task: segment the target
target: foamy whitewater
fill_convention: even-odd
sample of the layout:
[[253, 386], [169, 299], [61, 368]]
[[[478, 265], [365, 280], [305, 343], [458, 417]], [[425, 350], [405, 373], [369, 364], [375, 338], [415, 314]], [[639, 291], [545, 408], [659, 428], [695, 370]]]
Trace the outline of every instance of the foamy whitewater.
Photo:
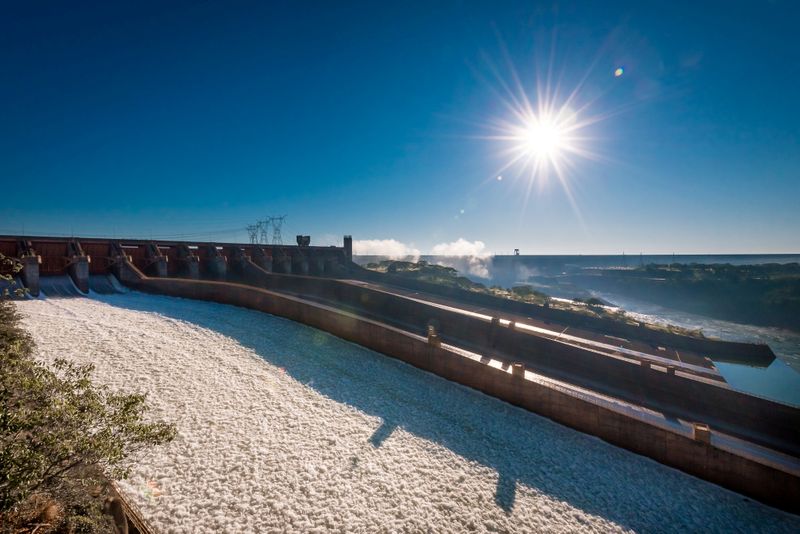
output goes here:
[[254, 311], [210, 303], [131, 293], [87, 298], [39, 298], [17, 303], [45, 361], [60, 357], [96, 365], [95, 380], [121, 390], [147, 392], [154, 416], [176, 422], [179, 438], [141, 458], [122, 488], [160, 532], [292, 532], [635, 531], [800, 532], [800, 517], [786, 514], [409, 366], [305, 326]]

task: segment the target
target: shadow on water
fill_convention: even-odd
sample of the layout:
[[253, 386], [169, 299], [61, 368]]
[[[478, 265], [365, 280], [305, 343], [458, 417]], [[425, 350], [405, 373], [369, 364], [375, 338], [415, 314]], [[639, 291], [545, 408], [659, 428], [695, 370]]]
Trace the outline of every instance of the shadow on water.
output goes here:
[[513, 514], [520, 484], [629, 529], [648, 531], [692, 527], [700, 515], [704, 525], [715, 515], [736, 513], [737, 521], [751, 524], [754, 528], [798, 526], [800, 522], [736, 495], [554, 423], [523, 410], [304, 325], [262, 313], [233, 307], [173, 298], [130, 293], [126, 295], [102, 295], [95, 298], [116, 307], [151, 313], [187, 322], [220, 333], [255, 351], [265, 361], [284, 370], [288, 375], [329, 398], [380, 418], [382, 422], [368, 440], [373, 447], [383, 447], [398, 428], [441, 446], [466, 459], [497, 471], [498, 480], [494, 500], [507, 514]]

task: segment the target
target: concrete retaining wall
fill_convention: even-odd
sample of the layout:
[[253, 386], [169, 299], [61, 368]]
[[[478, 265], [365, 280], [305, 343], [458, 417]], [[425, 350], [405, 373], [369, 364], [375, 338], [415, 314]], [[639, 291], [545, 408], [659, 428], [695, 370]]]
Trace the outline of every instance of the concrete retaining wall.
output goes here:
[[176, 279], [147, 279], [134, 268], [123, 266], [118, 269], [121, 280], [143, 291], [241, 306], [277, 315], [321, 329], [339, 337], [359, 344], [552, 419], [562, 424], [599, 437], [606, 441], [793, 513], [800, 513], [800, 472], [751, 455], [747, 457], [717, 444], [713, 438], [707, 443], [648, 419], [645, 414], [627, 412], [597, 398], [579, 394], [567, 387], [556, 387], [532, 375], [522, 378], [459, 354], [446, 347], [432, 345], [423, 337], [325, 305], [240, 284]]
[[588, 388], [663, 412], [673, 417], [704, 422], [719, 430], [789, 454], [800, 455], [800, 409], [733, 390], [724, 384], [712, 383], [681, 373], [667, 373], [665, 368], [655, 369], [636, 360], [612, 357], [562, 342], [493, 324], [489, 321], [372, 289], [331, 279], [267, 274], [252, 263], [244, 267], [242, 282], [268, 289], [332, 303], [337, 307], [421, 335], [426, 333], [428, 325], [434, 325], [442, 340], [506, 361], [521, 361], [541, 374]]

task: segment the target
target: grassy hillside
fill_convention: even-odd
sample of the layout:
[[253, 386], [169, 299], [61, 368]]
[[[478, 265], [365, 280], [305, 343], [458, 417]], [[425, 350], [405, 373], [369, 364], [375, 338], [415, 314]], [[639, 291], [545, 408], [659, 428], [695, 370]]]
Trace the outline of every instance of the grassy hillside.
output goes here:
[[633, 269], [607, 269], [587, 270], [580, 274], [568, 276], [576, 285], [632, 297], [672, 308], [732, 321], [767, 326], [775, 326], [800, 331], [800, 263], [786, 264], [744, 265], [745, 266], [692, 264], [649, 265]]

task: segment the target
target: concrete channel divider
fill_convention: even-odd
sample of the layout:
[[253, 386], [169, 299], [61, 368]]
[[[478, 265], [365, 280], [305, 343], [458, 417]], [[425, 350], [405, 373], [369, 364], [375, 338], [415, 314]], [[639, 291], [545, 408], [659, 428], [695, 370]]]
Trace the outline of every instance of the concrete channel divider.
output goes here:
[[574, 385], [549, 378], [525, 368], [521, 361], [507, 369], [488, 363], [478, 354], [470, 358], [465, 350], [452, 347], [446, 343], [431, 343], [429, 337], [415, 333], [329, 305], [295, 296], [237, 283], [162, 278], [148, 278], [136, 269], [122, 267], [117, 275], [123, 283], [141, 291], [239, 306], [280, 316], [320, 329], [458, 383], [475, 389], [631, 451], [790, 512], [800, 513], [800, 462], [797, 458], [708, 430], [708, 440], [696, 438], [704, 431], [701, 427], [664, 417]]
[[768, 346], [688, 336], [682, 334], [649, 328], [644, 323], [630, 324], [618, 320], [577, 314], [569, 311], [506, 299], [459, 288], [448, 287], [425, 281], [409, 279], [390, 274], [374, 272], [354, 264], [351, 269], [355, 277], [361, 280], [394, 286], [415, 291], [420, 291], [477, 305], [498, 311], [504, 311], [560, 323], [565, 322], [581, 328], [624, 338], [631, 337], [643, 339], [657, 345], [669, 345], [680, 349], [715, 355], [719, 361], [748, 364], [758, 361], [768, 364], [775, 359], [775, 355]]
[[473, 313], [463, 313], [407, 297], [334, 279], [267, 273], [251, 262], [242, 273], [240, 281], [245, 284], [326, 304], [408, 331], [426, 335], [428, 325], [437, 325], [437, 335], [442, 341], [510, 362], [518, 361], [540, 374], [588, 388], [686, 420], [703, 420], [719, 430], [785, 453], [800, 456], [800, 409], [737, 391], [720, 381], [705, 379], [719, 376], [710, 370], [682, 364], [675, 364], [677, 372], [668, 372], [672, 361], [661, 358], [647, 370], [643, 363], [625, 355], [615, 355], [576, 345], [564, 337], [552, 339], [536, 335], [523, 325]]

